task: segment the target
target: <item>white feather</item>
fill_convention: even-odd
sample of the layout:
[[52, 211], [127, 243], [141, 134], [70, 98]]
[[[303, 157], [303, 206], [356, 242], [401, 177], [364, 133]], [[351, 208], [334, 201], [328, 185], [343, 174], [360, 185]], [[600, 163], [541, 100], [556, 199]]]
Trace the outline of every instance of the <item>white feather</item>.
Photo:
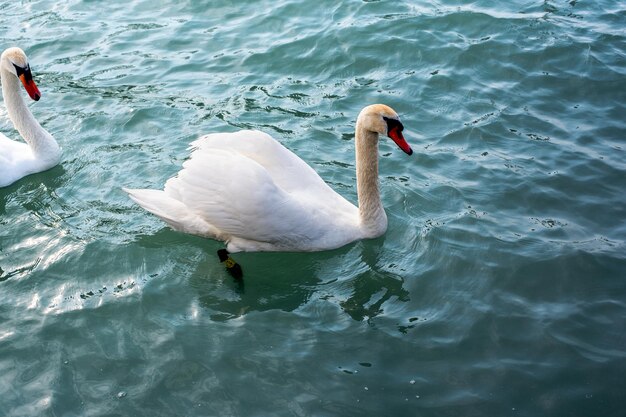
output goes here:
[[[270, 136], [258, 131], [244, 130], [233, 133], [220, 133], [203, 136], [191, 144], [191, 156], [177, 175], [166, 182], [163, 191], [124, 189], [133, 200], [177, 230], [227, 242], [229, 251], [313, 251], [337, 248], [358, 239], [379, 236], [386, 228], [386, 217], [383, 210], [370, 202], [371, 212], [363, 212], [329, 187], [310, 166]], [[367, 199], [380, 204], [377, 183], [377, 163], [376, 170], [363, 166], [364, 176], [375, 174], [376, 178], [363, 182]], [[362, 161], [377, 160], [377, 143], [378, 131], [369, 133], [357, 132], [357, 139], [369, 142], [365, 148], [371, 155], [362, 157]], [[398, 116], [388, 112], [385, 107], [384, 115]]]
[[[13, 141], [0, 133], [0, 188], [11, 184], [27, 175], [47, 170], [58, 164], [61, 156], [60, 148], [52, 136], [40, 126], [20, 96], [19, 82], [14, 65], [27, 69], [28, 64], [26, 56], [20, 48], [9, 48], [3, 52], [0, 61], [0, 74], [4, 101], [10, 118], [12, 122], [26, 143]], [[30, 85], [38, 92], [36, 85], [31, 80]]]

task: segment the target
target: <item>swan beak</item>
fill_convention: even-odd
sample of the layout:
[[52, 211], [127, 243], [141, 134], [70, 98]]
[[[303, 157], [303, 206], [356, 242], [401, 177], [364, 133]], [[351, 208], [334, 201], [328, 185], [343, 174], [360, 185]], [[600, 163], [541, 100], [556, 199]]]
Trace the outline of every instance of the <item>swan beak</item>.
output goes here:
[[400, 126], [396, 126], [388, 131], [388, 136], [396, 143], [399, 148], [409, 155], [412, 155], [413, 152], [410, 146], [406, 141], [403, 136]]
[[31, 69], [28, 66], [24, 71], [24, 72], [19, 75], [19, 79], [20, 79], [25, 89], [31, 98], [36, 101], [40, 100], [41, 94], [39, 90], [32, 77]]

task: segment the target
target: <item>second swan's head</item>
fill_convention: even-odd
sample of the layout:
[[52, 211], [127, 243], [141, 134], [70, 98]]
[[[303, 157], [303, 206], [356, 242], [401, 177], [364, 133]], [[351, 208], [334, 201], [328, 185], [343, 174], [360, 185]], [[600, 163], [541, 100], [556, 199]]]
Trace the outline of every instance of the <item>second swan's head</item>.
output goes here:
[[391, 138], [398, 146], [402, 150], [410, 156], [414, 152], [404, 138], [402, 132], [404, 128], [397, 113], [393, 109], [386, 105], [382, 104], [375, 104], [365, 107], [360, 113], [357, 120], [357, 124], [370, 131], [385, 135]]
[[14, 75], [19, 78], [28, 94], [33, 100], [37, 101], [41, 98], [41, 94], [33, 79], [28, 60], [24, 51], [17, 47], [12, 47], [5, 50], [0, 57], [0, 64], [3, 71], [6, 71]]

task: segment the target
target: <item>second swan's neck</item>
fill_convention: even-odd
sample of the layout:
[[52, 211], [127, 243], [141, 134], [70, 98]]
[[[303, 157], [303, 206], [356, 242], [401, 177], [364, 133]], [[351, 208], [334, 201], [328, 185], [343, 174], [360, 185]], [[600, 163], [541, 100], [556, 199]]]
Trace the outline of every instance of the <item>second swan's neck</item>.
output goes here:
[[355, 133], [357, 189], [361, 227], [366, 237], [376, 237], [381, 235], [386, 231], [387, 225], [387, 218], [381, 201], [379, 188], [378, 171], [378, 133], [373, 132], [368, 130], [363, 127], [358, 119]]
[[16, 76], [2, 69], [0, 73], [4, 101], [9, 117], [22, 137], [28, 144], [36, 158], [53, 162], [57, 161], [60, 156], [60, 149], [54, 138], [39, 124], [30, 111], [20, 95], [20, 82]]

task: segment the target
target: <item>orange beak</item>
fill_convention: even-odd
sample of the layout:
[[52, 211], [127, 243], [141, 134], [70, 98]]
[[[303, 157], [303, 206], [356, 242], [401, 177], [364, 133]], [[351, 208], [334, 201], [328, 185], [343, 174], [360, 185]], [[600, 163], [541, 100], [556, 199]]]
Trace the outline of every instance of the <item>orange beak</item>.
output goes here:
[[31, 69], [28, 66], [24, 71], [24, 72], [19, 75], [19, 79], [20, 79], [25, 89], [31, 98], [36, 101], [40, 100], [41, 94], [39, 90], [32, 77]]
[[413, 152], [410, 146], [404, 138], [399, 124], [388, 131], [388, 135], [398, 146], [401, 149], [408, 155], [412, 155]]

